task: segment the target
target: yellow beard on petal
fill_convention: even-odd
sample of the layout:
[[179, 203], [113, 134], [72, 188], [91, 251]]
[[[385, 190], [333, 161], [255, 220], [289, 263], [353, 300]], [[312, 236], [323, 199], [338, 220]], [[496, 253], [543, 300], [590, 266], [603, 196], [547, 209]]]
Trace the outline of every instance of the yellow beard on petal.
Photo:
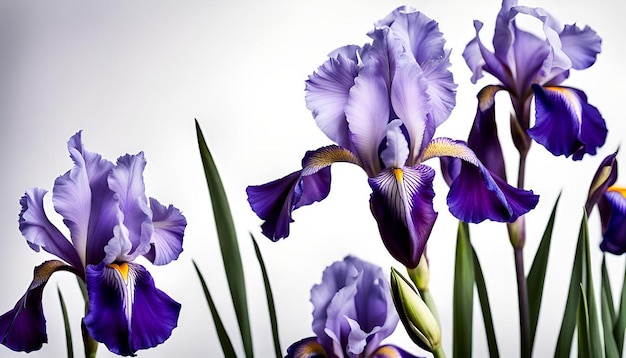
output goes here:
[[109, 264], [108, 267], [112, 268], [118, 271], [121, 275], [124, 280], [125, 284], [126, 282], [127, 284], [128, 278], [129, 267], [127, 263], [124, 262], [119, 264], [113, 263]]
[[620, 193], [623, 197], [626, 197], [626, 187], [612, 186], [607, 189], [607, 192], [616, 192]]

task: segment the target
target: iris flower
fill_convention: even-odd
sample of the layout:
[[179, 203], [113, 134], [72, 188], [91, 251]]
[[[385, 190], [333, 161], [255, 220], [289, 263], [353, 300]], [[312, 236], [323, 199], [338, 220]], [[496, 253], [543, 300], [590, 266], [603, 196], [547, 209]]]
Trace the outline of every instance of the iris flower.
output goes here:
[[617, 179], [617, 162], [616, 158], [617, 152], [608, 156], [604, 159], [595, 175], [591, 186], [589, 195], [586, 206], [588, 216], [593, 206], [597, 204], [599, 211], [601, 220], [603, 239], [600, 245], [600, 249], [605, 252], [609, 252], [616, 255], [620, 255], [626, 253], [626, 187], [618, 186], [614, 185]]
[[96, 341], [104, 343], [110, 351], [120, 355], [134, 355], [137, 350], [153, 347], [165, 341], [177, 325], [181, 305], [156, 287], [152, 277], [145, 268], [133, 260], [142, 255], [155, 265], [164, 265], [176, 259], [182, 251], [182, 240], [187, 221], [177, 208], [160, 204], [155, 198], [146, 199], [143, 174], [146, 163], [143, 153], [121, 156], [115, 165], [97, 154], [85, 150], [79, 131], [67, 141], [69, 152], [74, 164], [73, 168], [56, 179], [52, 194], [52, 201], [55, 211], [62, 216], [70, 235], [69, 239], [49, 219], [44, 208], [44, 198], [47, 191], [40, 188], [30, 188], [20, 200], [19, 229], [32, 249], [38, 251], [42, 248], [60, 259], [45, 262], [34, 270], [34, 278], [28, 289], [12, 310], [0, 316], [0, 342], [12, 350], [29, 352], [41, 348], [47, 341], [45, 321], [41, 299], [44, 288], [52, 273], [62, 270], [74, 273], [85, 283], [88, 295], [88, 307], [83, 323], [87, 331]]
[[325, 357], [330, 358], [386, 358], [415, 357], [394, 345], [381, 345], [382, 341], [394, 332], [399, 319], [395, 310], [388, 281], [380, 267], [352, 256], [348, 256], [342, 261], [338, 261], [324, 269], [322, 281], [311, 289], [311, 301], [314, 307], [312, 328], [316, 336], [307, 338], [293, 344], [287, 350], [287, 358]]
[[330, 191], [330, 164], [337, 162], [348, 162], [358, 165], [366, 172], [372, 192], [370, 200], [372, 214], [377, 221], [382, 240], [393, 257], [408, 267], [417, 266], [437, 216], [433, 206], [433, 179], [436, 171], [423, 163], [431, 158], [445, 156], [462, 159], [464, 163], [451, 186], [447, 201], [453, 216], [468, 222], [479, 222], [486, 219], [509, 222], [526, 213], [536, 205], [538, 197], [531, 192], [514, 188], [490, 173], [465, 143], [447, 138], [433, 138], [436, 128], [447, 119], [455, 104], [455, 86], [449, 67], [449, 50], [444, 49], [445, 40], [435, 21], [412, 9], [401, 7], [376, 24], [375, 29], [368, 34], [374, 41], [361, 47], [352, 45], [342, 47], [332, 52], [327, 60], [306, 80], [306, 101], [320, 129], [336, 144], [307, 152], [302, 161], [302, 169], [272, 182], [247, 188], [248, 200], [252, 208], [263, 221], [262, 232], [274, 241], [288, 236], [292, 210], [324, 199]]
[[[597, 148], [604, 144], [607, 133], [606, 124], [597, 108], [588, 103], [585, 93], [578, 89], [561, 85], [569, 76], [571, 70], [580, 70], [590, 67], [596, 60], [596, 56], [601, 50], [601, 38], [588, 26], [581, 28], [575, 24], [564, 26], [543, 9], [517, 6], [517, 0], [504, 0], [496, 21], [493, 43], [493, 52], [487, 49], [478, 36], [484, 23], [474, 20], [476, 35], [463, 52], [463, 56], [473, 73], [471, 80], [475, 84], [483, 75], [483, 70], [499, 79], [500, 84], [485, 87], [479, 95], [479, 106], [476, 119], [478, 127], [485, 125], [481, 123], [493, 121], [494, 96], [500, 89], [509, 92], [515, 114], [511, 124], [516, 147], [522, 152], [528, 150], [531, 138], [543, 146], [555, 156], [565, 155], [579, 161], [585, 154], [595, 155]], [[543, 38], [518, 28], [515, 20], [519, 14], [532, 16], [541, 21], [544, 34]], [[532, 97], [535, 101], [535, 124], [530, 128], [530, 109]], [[493, 139], [480, 138], [478, 142], [492, 143]]]

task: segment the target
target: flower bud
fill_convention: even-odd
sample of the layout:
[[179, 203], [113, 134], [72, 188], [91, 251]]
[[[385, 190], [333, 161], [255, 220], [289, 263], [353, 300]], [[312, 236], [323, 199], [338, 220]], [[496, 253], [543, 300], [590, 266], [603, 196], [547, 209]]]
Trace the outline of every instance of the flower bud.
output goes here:
[[437, 320], [412, 284], [396, 270], [391, 268], [391, 288], [393, 300], [397, 311], [404, 326], [411, 339], [422, 348], [432, 352], [440, 348], [441, 342], [441, 331]]
[[426, 256], [422, 254], [422, 257], [417, 267], [413, 268], [407, 268], [407, 273], [408, 271], [409, 276], [415, 285], [417, 289], [421, 292], [429, 290], [429, 281], [430, 275], [428, 261]]

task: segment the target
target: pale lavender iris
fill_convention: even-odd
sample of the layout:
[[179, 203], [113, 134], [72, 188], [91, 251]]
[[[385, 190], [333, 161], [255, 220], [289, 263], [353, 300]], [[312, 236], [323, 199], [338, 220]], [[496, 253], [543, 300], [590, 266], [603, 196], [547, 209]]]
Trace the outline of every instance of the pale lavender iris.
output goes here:
[[348, 357], [371, 358], [386, 358], [415, 357], [394, 345], [383, 345], [382, 341], [394, 332], [399, 319], [393, 304], [388, 280], [380, 267], [352, 256], [348, 256], [342, 261], [337, 261], [324, 270], [321, 283], [314, 286], [311, 291], [311, 301], [314, 307], [312, 329], [316, 336], [304, 339], [291, 345], [288, 349], [287, 358], [310, 358], [317, 357], [340, 358]]
[[417, 266], [437, 216], [433, 206], [433, 180], [435, 171], [422, 163], [434, 157], [452, 157], [464, 160], [467, 165], [455, 178], [448, 199], [450, 210], [457, 218], [470, 222], [479, 222], [486, 219], [511, 222], [532, 209], [539, 199], [529, 191], [515, 189], [492, 175], [465, 143], [445, 138], [433, 139], [436, 128], [447, 119], [455, 104], [455, 85], [449, 70], [449, 50], [444, 49], [445, 42], [436, 22], [417, 11], [402, 7], [381, 20], [369, 34], [373, 41], [361, 47], [352, 45], [342, 47], [332, 52], [329, 59], [306, 80], [306, 101], [320, 129], [336, 144], [307, 152], [302, 162], [302, 169], [270, 183], [247, 187], [248, 199], [252, 208], [263, 221], [262, 232], [274, 241], [288, 236], [292, 210], [324, 199], [330, 191], [330, 165], [336, 162], [348, 162], [358, 165], [366, 172], [372, 192], [370, 200], [372, 213], [376, 220], [383, 242], [393, 257], [408, 267]]
[[74, 164], [73, 168], [56, 179], [52, 194], [52, 201], [55, 211], [60, 214], [70, 233], [69, 239], [49, 220], [44, 208], [45, 189], [38, 188], [28, 189], [20, 201], [22, 208], [19, 218], [19, 228], [30, 246], [37, 252], [41, 248], [61, 259], [48, 261], [35, 269], [33, 282], [14, 308], [0, 317], [0, 342], [14, 351], [30, 351], [39, 349], [47, 340], [45, 321], [41, 301], [43, 289], [52, 273], [63, 270], [75, 273], [86, 285], [89, 303], [83, 322], [89, 334], [113, 352], [122, 355], [134, 355], [137, 350], [153, 347], [165, 341], [177, 325], [181, 305], [157, 288], [149, 272], [141, 265], [132, 261], [142, 255], [155, 265], [164, 265], [178, 258], [181, 252], [186, 219], [177, 208], [160, 204], [156, 199], [146, 197], [143, 176], [146, 161], [142, 152], [120, 157], [115, 164], [85, 149], [78, 131], [68, 142], [68, 149]]
[[[527, 152], [531, 138], [543, 146], [556, 156], [563, 155], [579, 161], [585, 154], [595, 155], [597, 149], [604, 144], [607, 133], [605, 121], [596, 107], [588, 103], [586, 95], [580, 90], [560, 85], [568, 77], [570, 70], [582, 70], [592, 65], [601, 49], [601, 39], [591, 27], [580, 28], [576, 24], [563, 26], [543, 9], [517, 6], [517, 0], [504, 0], [496, 21], [493, 43], [493, 52], [487, 49], [480, 40], [479, 33], [483, 24], [475, 19], [476, 36], [467, 46], [462, 54], [473, 73], [472, 79], [473, 84], [483, 76], [483, 71], [490, 73], [499, 80], [500, 84], [486, 87], [480, 94], [476, 121], [491, 123], [495, 104], [493, 97], [497, 91], [504, 90], [509, 93], [515, 114], [513, 133], [515, 144], [520, 152]], [[543, 38], [518, 28], [515, 21], [519, 14], [533, 16], [543, 24]], [[531, 98], [535, 98], [535, 124], [530, 126]], [[492, 142], [497, 139], [481, 137], [477, 142], [493, 147]], [[501, 162], [501, 157], [493, 159]], [[493, 166], [502, 165], [496, 162]]]

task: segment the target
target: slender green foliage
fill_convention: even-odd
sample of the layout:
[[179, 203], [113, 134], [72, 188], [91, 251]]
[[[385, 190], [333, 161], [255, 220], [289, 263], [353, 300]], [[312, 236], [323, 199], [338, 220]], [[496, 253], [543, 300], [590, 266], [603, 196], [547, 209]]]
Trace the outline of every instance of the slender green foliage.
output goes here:
[[57, 290], [61, 308], [63, 319], [66, 338], [67, 358], [74, 358], [73, 347], [73, 343], [71, 330], [69, 321], [67, 311], [66, 305], [62, 294], [60, 289], [57, 285]]
[[213, 211], [223, 262], [233, 304], [237, 318], [246, 357], [253, 358], [252, 341], [243, 268], [234, 224], [226, 195], [219, 174], [200, 127], [196, 119], [195, 123], [200, 154], [210, 194]]
[[624, 277], [622, 284], [622, 289], [619, 309], [616, 315], [617, 319], [614, 325], [614, 329], [613, 331], [618, 351], [620, 356], [623, 354], [624, 336], [626, 329], [626, 271]]
[[281, 358], [283, 356], [281, 354], [282, 350], [280, 344], [278, 332], [278, 325], [274, 301], [268, 274], [267, 273], [263, 258], [257, 243], [252, 234], [251, 237], [254, 247], [257, 259], [258, 259], [262, 274], [263, 278], [268, 306], [270, 321], [272, 329], [272, 333], [273, 341], [275, 352], [277, 358]]
[[618, 350], [613, 331], [614, 322], [616, 321], [614, 303], [612, 297], [612, 291], [606, 266], [605, 258], [603, 257], [602, 265], [601, 288], [601, 314], [603, 327], [604, 349], [607, 358], [619, 358], [620, 354]]
[[499, 354], [492, 317], [486, 285], [479, 261], [475, 251], [472, 246], [472, 252], [475, 280], [477, 291], [482, 312], [489, 352], [491, 358], [498, 358]]
[[194, 267], [199, 279], [203, 289], [204, 294], [214, 321], [215, 326], [220, 343], [225, 357], [236, 357], [235, 351], [231, 341], [226, 331], [220, 316], [215, 305], [204, 278], [202, 274], [194, 260], [192, 260]]
[[469, 237], [469, 228], [467, 223], [460, 222], [458, 229], [456, 251], [453, 300], [453, 356], [458, 358], [471, 356], [472, 352], [472, 328], [474, 277], [474, 268], [472, 254], [472, 250]]

